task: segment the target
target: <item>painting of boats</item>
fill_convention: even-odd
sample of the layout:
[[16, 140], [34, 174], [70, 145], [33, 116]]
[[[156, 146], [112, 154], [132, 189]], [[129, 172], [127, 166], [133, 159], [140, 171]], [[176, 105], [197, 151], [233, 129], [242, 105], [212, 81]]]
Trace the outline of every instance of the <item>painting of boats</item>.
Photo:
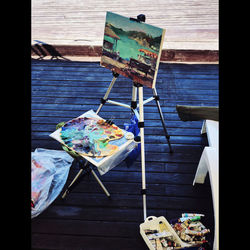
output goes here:
[[105, 26], [101, 60], [100, 65], [129, 78], [134, 82], [142, 84], [150, 88], [154, 88], [159, 64], [163, 41], [165, 33], [165, 29], [160, 28], [142, 22], [138, 22], [131, 20], [128, 18], [111, 12], [107, 12]]

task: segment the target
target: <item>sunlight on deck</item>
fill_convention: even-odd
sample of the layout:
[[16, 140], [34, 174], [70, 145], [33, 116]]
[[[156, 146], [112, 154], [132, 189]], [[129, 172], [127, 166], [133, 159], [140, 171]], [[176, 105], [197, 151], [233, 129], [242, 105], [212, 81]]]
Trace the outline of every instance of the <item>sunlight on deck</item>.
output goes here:
[[104, 26], [106, 11], [111, 11], [129, 17], [135, 17], [140, 14], [146, 14], [146, 23], [166, 29], [165, 42], [164, 40], [163, 49], [178, 49], [211, 50], [218, 50], [218, 0], [192, 0], [194, 1], [182, 0], [175, 1], [167, 0], [157, 0], [152, 2], [151, 0], [141, 0], [131, 1], [119, 0], [115, 1], [107, 0], [84, 1], [74, 0], [32, 0], [32, 39], [31, 43], [34, 44], [37, 40], [54, 45], [83, 45], [102, 46]]

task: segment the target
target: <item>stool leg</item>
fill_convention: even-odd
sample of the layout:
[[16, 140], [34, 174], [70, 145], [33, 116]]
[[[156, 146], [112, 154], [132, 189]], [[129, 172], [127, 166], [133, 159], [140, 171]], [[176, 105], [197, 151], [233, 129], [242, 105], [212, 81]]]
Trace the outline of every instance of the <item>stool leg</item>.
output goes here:
[[94, 177], [105, 193], [109, 198], [110, 196], [110, 194], [101, 181], [93, 170], [91, 170], [91, 172]]
[[69, 192], [70, 188], [75, 182], [79, 177], [81, 174], [83, 170], [84, 169], [80, 169], [79, 171], [73, 180], [65, 191], [62, 196], [62, 199], [66, 198], [65, 197]]
[[[88, 167], [89, 162], [87, 160], [84, 165], [79, 171], [70, 184], [65, 191], [62, 196], [62, 199], [64, 199], [66, 195], [70, 192], [70, 190], [73, 185], [78, 179], [84, 170], [85, 169]], [[110, 194], [101, 181], [98, 177], [93, 170], [93, 169], [89, 168], [92, 170], [90, 172], [94, 177], [105, 193], [109, 198], [110, 196]]]

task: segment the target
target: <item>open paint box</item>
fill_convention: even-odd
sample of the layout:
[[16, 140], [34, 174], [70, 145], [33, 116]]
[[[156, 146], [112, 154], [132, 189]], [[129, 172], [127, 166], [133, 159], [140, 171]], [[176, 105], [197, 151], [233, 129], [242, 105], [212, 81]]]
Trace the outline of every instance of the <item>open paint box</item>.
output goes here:
[[[144, 240], [150, 250], [164, 250], [168, 248], [166, 247], [171, 245], [174, 246], [174, 249], [181, 249], [186, 247], [190, 247], [190, 245], [182, 241], [174, 230], [165, 218], [166, 217], [160, 216], [161, 217], [149, 216], [151, 217], [147, 217], [144, 223], [140, 224], [140, 233]], [[169, 241], [167, 240], [170, 239]]]

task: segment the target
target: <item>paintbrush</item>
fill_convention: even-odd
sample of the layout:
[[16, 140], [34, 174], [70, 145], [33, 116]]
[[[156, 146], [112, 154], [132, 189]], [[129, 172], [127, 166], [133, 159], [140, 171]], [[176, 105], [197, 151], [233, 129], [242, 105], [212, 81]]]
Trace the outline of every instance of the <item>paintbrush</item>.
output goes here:
[[113, 119], [114, 121], [114, 117], [112, 116], [111, 118], [105, 121], [106, 123], [110, 125], [114, 124]]

